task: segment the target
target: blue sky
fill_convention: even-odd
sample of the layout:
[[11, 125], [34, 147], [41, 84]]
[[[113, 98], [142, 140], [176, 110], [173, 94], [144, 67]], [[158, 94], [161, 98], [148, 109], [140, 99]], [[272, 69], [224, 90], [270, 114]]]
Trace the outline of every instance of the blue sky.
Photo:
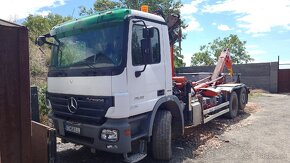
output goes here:
[[[182, 0], [183, 6], [181, 10], [183, 18], [189, 26], [186, 30], [187, 35], [186, 39], [182, 42], [182, 52], [185, 57], [184, 61], [188, 64], [193, 53], [198, 51], [200, 46], [209, 42], [218, 37], [222, 38], [230, 35], [231, 34], [237, 34], [241, 40], [247, 41], [246, 47], [248, 52], [255, 60], [254, 62], [263, 62], [276, 61], [279, 54], [281, 63], [290, 63], [290, 0], [222, 0], [218, 1], [208, 0]], [[19, 23], [30, 14], [35, 14], [46, 15], [49, 13], [56, 13], [66, 16], [68, 15], [78, 17], [79, 11], [78, 7], [81, 6], [92, 7], [95, 0], [22, 0], [11, 0], [9, 1], [1, 2], [0, 11], [0, 19], [13, 20], [17, 19]]]
[[[185, 0], [183, 2], [184, 6], [182, 10], [182, 16], [191, 27], [187, 33], [187, 38], [183, 43], [183, 54], [185, 57], [190, 57], [192, 53], [198, 50], [199, 46], [207, 43], [218, 37], [225, 37], [231, 34], [237, 34], [241, 40], [247, 41], [246, 47], [248, 52], [255, 60], [254, 62], [260, 62], [277, 61], [278, 54], [280, 57], [280, 61], [290, 63], [290, 0], [231, 0], [219, 1], [197, 0], [195, 1]], [[185, 59], [189, 60], [190, 58]]]

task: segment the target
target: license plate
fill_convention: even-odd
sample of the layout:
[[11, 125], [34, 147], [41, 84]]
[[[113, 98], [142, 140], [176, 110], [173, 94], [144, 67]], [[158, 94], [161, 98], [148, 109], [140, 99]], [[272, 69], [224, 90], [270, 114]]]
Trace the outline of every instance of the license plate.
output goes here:
[[65, 129], [66, 131], [78, 134], [80, 134], [80, 128], [79, 127], [71, 126], [66, 124], [65, 127]]

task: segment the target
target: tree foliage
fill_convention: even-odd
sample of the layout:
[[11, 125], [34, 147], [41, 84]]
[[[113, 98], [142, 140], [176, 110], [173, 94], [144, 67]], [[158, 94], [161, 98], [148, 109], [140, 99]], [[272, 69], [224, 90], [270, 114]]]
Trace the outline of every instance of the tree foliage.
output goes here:
[[[25, 26], [29, 29], [29, 35], [30, 43], [29, 41], [30, 57], [30, 65], [31, 75], [32, 77], [43, 76], [44, 73], [47, 69], [49, 61], [50, 52], [50, 48], [47, 47], [49, 46], [45, 46], [41, 49], [46, 53], [44, 54], [42, 53], [34, 43], [35, 40], [38, 36], [49, 33], [51, 29], [55, 26], [64, 22], [72, 19], [72, 17], [64, 17], [60, 15], [56, 14], [50, 14], [46, 16], [36, 15], [29, 15], [22, 24]], [[33, 78], [32, 81], [34, 81]]]
[[247, 63], [253, 60], [250, 56], [246, 50], [245, 43], [246, 45], [246, 41], [242, 41], [237, 37], [239, 36], [235, 35], [231, 34], [231, 35], [222, 39], [218, 38], [209, 43], [205, 45], [200, 46], [200, 51], [193, 54], [191, 58], [191, 65], [212, 65], [216, 63], [218, 59], [218, 58], [221, 53], [223, 49], [227, 48], [229, 49], [231, 54], [232, 62], [236, 64]]
[[34, 41], [36, 37], [37, 37], [44, 34], [49, 33], [52, 28], [53, 27], [64, 22], [72, 19], [72, 17], [66, 16], [68, 17], [64, 17], [60, 15], [56, 14], [48, 14], [47, 16], [35, 15], [29, 15], [25, 20], [23, 23], [23, 25], [27, 27], [29, 30], [29, 37], [31, 41]]
[[180, 52], [181, 48], [180, 50], [179, 46], [174, 46], [174, 66], [175, 68], [184, 67], [185, 65], [185, 63], [183, 61], [184, 57]]

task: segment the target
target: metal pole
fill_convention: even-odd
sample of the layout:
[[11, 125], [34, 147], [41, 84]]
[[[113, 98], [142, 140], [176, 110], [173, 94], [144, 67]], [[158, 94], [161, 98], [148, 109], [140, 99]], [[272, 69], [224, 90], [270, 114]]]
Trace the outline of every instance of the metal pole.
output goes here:
[[277, 86], [277, 90], [278, 94], [280, 91], [279, 80], [279, 76], [280, 62], [280, 57], [278, 54], [278, 67], [277, 74], [278, 72], [277, 77], [277, 84], [278, 82]]
[[39, 109], [38, 94], [38, 90], [36, 86], [32, 86], [34, 87], [31, 87], [31, 111], [32, 117], [31, 115], [32, 120], [36, 122], [40, 122], [39, 113]]

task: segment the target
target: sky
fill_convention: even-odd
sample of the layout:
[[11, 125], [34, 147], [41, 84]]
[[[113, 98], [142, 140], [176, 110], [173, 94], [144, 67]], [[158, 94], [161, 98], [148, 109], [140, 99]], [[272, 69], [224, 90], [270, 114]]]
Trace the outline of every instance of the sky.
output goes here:
[[[206, 44], [219, 37], [221, 38], [229, 36], [231, 34], [235, 34], [239, 36], [240, 40], [247, 41], [246, 46], [247, 51], [255, 61], [252, 62], [268, 62], [277, 61], [280, 55], [280, 63], [290, 63], [290, 0], [221, 0], [217, 1], [209, 0], [181, 0], [183, 6], [181, 9], [181, 17], [188, 25], [187, 29], [183, 32], [187, 34], [186, 39], [182, 41], [182, 54], [185, 56], [184, 61], [189, 67], [191, 58], [194, 52], [198, 52], [200, 46]], [[96, 0], [8, 0], [1, 0], [0, 13], [0, 19], [11, 20], [16, 20], [21, 23], [30, 14], [35, 14], [46, 15], [50, 13], [60, 14], [64, 16], [72, 16], [76, 18], [79, 16], [79, 6], [92, 7]]]

